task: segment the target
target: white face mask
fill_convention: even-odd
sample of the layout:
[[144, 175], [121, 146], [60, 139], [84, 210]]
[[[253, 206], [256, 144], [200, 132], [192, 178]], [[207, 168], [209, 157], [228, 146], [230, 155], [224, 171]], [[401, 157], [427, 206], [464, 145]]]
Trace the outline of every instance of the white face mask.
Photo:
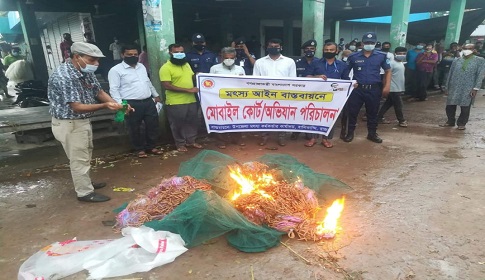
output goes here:
[[78, 64], [80, 67], [81, 72], [86, 73], [93, 73], [97, 70], [98, 66], [89, 64], [88, 65], [82, 57], [80, 57], [86, 65], [84, 68], [78, 63]]
[[348, 59], [348, 57], [343, 57], [342, 59], [345, 63]]
[[462, 52], [463, 56], [468, 56], [472, 54], [474, 52], [471, 50], [463, 50]]
[[356, 46], [354, 45], [350, 45], [349, 48], [349, 50], [353, 51], [356, 50]]
[[230, 67], [234, 65], [235, 61], [234, 59], [224, 59], [223, 61], [224, 65], [227, 65], [225, 66]]
[[365, 51], [371, 51], [375, 49], [375, 45], [371, 45], [365, 44], [363, 48], [364, 48]]

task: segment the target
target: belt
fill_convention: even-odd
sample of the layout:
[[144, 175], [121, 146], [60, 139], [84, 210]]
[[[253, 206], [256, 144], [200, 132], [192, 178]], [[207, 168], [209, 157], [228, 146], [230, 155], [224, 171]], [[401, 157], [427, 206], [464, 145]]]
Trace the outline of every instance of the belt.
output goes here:
[[367, 89], [380, 89], [380, 84], [360, 84], [359, 82], [358, 87], [358, 88]]
[[135, 102], [133, 103], [140, 102], [145, 102], [152, 101], [152, 97], [148, 97], [150, 98], [142, 99], [129, 99], [125, 101], [130, 102]]

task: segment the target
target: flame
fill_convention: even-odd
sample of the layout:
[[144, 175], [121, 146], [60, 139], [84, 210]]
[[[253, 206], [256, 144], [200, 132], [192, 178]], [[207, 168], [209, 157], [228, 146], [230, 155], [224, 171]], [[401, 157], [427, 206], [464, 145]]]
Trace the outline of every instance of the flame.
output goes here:
[[260, 188], [276, 183], [272, 175], [270, 174], [264, 174], [253, 176], [252, 174], [244, 175], [239, 167], [235, 169], [229, 167], [230, 171], [230, 177], [236, 181], [240, 187], [240, 190], [235, 191], [232, 197], [233, 201], [237, 199], [242, 195], [246, 195], [252, 193], [258, 193], [263, 197], [267, 199], [273, 199], [273, 197]]
[[337, 231], [338, 226], [337, 223], [339, 219], [344, 208], [344, 196], [340, 199], [335, 200], [329, 208], [327, 208], [327, 213], [322, 223], [317, 226], [316, 232], [317, 234], [326, 238], [333, 238]]

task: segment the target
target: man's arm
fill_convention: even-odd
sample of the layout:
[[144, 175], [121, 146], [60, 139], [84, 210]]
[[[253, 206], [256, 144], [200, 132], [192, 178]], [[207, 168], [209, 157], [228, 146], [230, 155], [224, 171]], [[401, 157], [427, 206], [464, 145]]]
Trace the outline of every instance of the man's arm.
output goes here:
[[108, 74], [109, 87], [111, 96], [114, 101], [120, 103], [121, 105], [122, 99], [120, 92], [121, 84], [121, 79], [120, 74], [116, 71], [114, 67], [112, 68], [111, 68]]
[[293, 59], [290, 59], [291, 61], [289, 68], [288, 78], [289, 77], [297, 77], [296, 69], [296, 65]]
[[392, 70], [390, 69], [386, 69], [384, 75], [384, 80], [382, 94], [385, 98], [386, 97], [389, 95], [390, 89], [391, 78], [392, 74]]
[[169, 90], [181, 93], [196, 93], [198, 92], [198, 88], [197, 87], [189, 88], [183, 88], [175, 86], [169, 81], [162, 81], [162, 86], [167, 90]]
[[253, 72], [253, 76], [261, 76], [260, 64], [257, 60], [254, 65]]
[[424, 63], [435, 64], [438, 60], [438, 54], [432, 54], [427, 58], [429, 59], [424, 59], [420, 61]]

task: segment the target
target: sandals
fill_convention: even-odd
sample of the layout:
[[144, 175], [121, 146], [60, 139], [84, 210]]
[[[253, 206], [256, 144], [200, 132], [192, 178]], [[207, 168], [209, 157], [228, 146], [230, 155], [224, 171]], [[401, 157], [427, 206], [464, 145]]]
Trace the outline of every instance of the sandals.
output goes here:
[[188, 152], [188, 149], [186, 147], [182, 146], [180, 147], [178, 147], [177, 150], [179, 152]]
[[193, 143], [195, 144], [188, 144], [185, 146], [192, 147], [198, 149], [203, 149], [203, 146], [197, 143]]
[[333, 146], [333, 144], [329, 141], [325, 139], [323, 141], [322, 139], [321, 145], [322, 145], [326, 148], [332, 148]]
[[141, 151], [137, 153], [138, 158], [147, 158], [148, 156], [146, 152], [142, 151]]
[[219, 144], [218, 147], [220, 149], [225, 149], [228, 147], [224, 144]]
[[316, 143], [316, 139], [311, 139], [303, 145], [306, 147], [313, 147]]
[[157, 155], [162, 155], [163, 153], [163, 151], [155, 148], [147, 152], [150, 154]]

